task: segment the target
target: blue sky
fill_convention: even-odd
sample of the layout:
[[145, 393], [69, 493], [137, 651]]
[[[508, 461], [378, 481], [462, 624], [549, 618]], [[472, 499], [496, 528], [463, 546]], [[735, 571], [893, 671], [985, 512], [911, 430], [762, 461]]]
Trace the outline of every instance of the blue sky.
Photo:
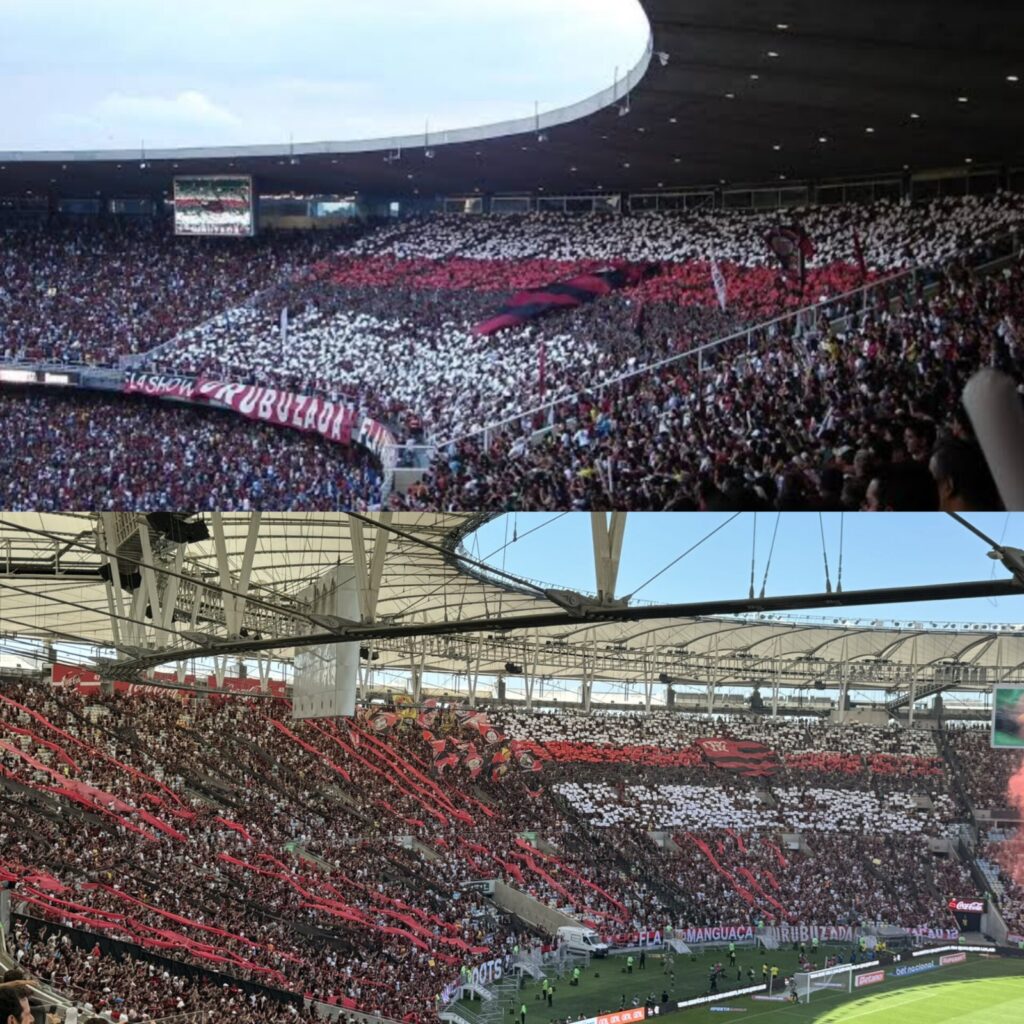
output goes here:
[[432, 132], [533, 115], [535, 100], [543, 111], [575, 102], [611, 84], [617, 65], [621, 75], [640, 58], [649, 28], [637, 0], [409, 0], [229, 0], [83, 0], [0, 0], [0, 150], [120, 148], [231, 145], [353, 139], [422, 132], [428, 119]]
[[[1008, 575], [1000, 564], [987, 558], [987, 545], [948, 516], [936, 514], [854, 514], [821, 516], [832, 588], [836, 588], [842, 524], [842, 582], [844, 590], [989, 579]], [[470, 553], [480, 557], [490, 555], [490, 564], [539, 581], [591, 591], [594, 587], [590, 514], [566, 514], [555, 520], [551, 513], [522, 513], [487, 524], [470, 542]], [[776, 520], [776, 513], [742, 514], [636, 595], [638, 599], [662, 603], [747, 596], [750, 584], [752, 546], [756, 521], [755, 592], [759, 594]], [[632, 593], [676, 557], [730, 517], [724, 514], [632, 513], [627, 521], [617, 594]], [[823, 592], [826, 583], [818, 514], [792, 513], [781, 515], [766, 588], [767, 596]], [[1024, 623], [1024, 596], [1016, 598], [968, 600], [850, 609], [848, 617], [976, 623]], [[971, 515], [969, 520], [997, 542], [1024, 549], [1024, 514], [992, 514]], [[492, 555], [512, 539], [514, 529], [521, 539]], [[834, 609], [822, 609], [820, 613], [836, 616]]]

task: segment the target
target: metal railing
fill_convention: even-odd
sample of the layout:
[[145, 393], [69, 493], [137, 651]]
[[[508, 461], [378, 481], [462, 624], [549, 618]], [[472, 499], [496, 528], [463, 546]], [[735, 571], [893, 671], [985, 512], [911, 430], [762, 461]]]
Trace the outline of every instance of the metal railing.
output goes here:
[[[869, 302], [869, 296], [903, 285], [915, 287], [921, 274], [940, 271], [937, 265], [921, 265], [880, 278], [847, 292], [797, 309], [767, 321], [759, 321], [726, 335], [620, 375], [603, 380], [465, 434], [435, 442], [438, 449], [477, 438], [487, 447], [493, 435], [509, 425], [545, 421], [545, 426], [533, 428], [531, 441], [548, 432], [553, 425], [557, 408], [589, 396], [601, 396], [606, 389], [617, 387], [696, 358], [698, 373], [703, 372], [705, 355], [711, 355], [731, 343], [745, 342], [749, 350], [762, 336], [773, 337], [783, 333], [783, 327], [792, 327], [791, 340], [798, 340], [802, 333], [826, 320], [830, 325], [842, 320], [848, 329], [851, 321], [875, 309], [876, 305]], [[946, 266], [979, 252], [986, 253], [986, 261], [973, 268], [978, 269], [1019, 255], [1021, 251], [1017, 231], [999, 233], [946, 260], [941, 266]], [[992, 246], [1009, 242], [1008, 252], [993, 260], [988, 260]]]

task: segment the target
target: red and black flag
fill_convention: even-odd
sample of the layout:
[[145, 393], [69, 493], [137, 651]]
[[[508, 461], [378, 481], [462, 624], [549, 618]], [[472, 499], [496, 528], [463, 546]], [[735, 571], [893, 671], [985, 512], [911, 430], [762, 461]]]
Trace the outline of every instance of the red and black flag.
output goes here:
[[470, 778], [474, 779], [478, 777], [483, 768], [484, 762], [473, 743], [469, 743], [463, 761], [464, 767], [469, 770]]
[[431, 746], [435, 758], [443, 754], [446, 747], [446, 742], [445, 738], [438, 738], [428, 731], [424, 730], [423, 735], [424, 740]]
[[473, 329], [476, 334], [488, 335], [507, 327], [516, 326], [557, 309], [574, 308], [619, 289], [633, 287], [658, 270], [657, 265], [646, 263], [633, 264], [621, 263], [612, 267], [554, 282], [545, 286], [518, 292], [492, 317], [476, 325]]
[[764, 744], [749, 741], [718, 738], [709, 738], [696, 741], [707, 759], [716, 766], [748, 776], [769, 776], [778, 771], [781, 765], [778, 755]]
[[376, 732], [384, 732], [391, 728], [398, 720], [398, 716], [391, 712], [380, 712], [372, 715], [369, 721], [371, 728]]

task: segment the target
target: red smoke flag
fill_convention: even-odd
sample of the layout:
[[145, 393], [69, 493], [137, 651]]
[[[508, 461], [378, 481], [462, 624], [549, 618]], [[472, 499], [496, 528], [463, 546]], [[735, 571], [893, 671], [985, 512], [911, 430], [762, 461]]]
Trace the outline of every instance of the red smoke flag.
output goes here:
[[718, 302], [722, 311], [725, 311], [727, 306], [727, 287], [725, 278], [716, 260], [711, 260], [711, 275]]
[[760, 743], [719, 738], [709, 738], [696, 741], [709, 761], [718, 767], [747, 776], [769, 776], [778, 771], [781, 765], [777, 754], [765, 745]]

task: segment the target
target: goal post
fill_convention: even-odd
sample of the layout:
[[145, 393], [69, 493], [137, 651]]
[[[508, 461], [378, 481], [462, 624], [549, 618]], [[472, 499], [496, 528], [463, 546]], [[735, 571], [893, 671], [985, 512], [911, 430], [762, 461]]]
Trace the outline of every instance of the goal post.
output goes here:
[[815, 993], [825, 991], [850, 993], [853, 989], [853, 976], [854, 970], [868, 965], [845, 964], [810, 972], [799, 972], [794, 975], [794, 982], [799, 1002], [808, 1003]]

